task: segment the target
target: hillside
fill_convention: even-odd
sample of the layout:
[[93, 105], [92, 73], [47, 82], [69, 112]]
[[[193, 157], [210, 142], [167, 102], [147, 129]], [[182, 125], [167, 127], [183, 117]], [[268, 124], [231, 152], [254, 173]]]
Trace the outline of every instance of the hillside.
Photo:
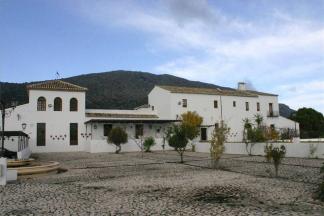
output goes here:
[[[88, 88], [86, 106], [87, 108], [112, 109], [130, 109], [147, 103], [147, 95], [155, 85], [171, 85], [195, 87], [204, 87], [230, 89], [229, 88], [196, 81], [192, 81], [182, 78], [166, 74], [158, 75], [144, 72], [122, 71], [113, 71], [111, 72], [95, 73], [70, 77], [62, 80]], [[28, 103], [28, 97], [26, 89], [26, 86], [32, 83], [12, 83], [0, 82], [1, 86], [1, 94], [5, 99], [7, 101], [16, 101], [20, 104]], [[293, 111], [287, 106], [283, 104], [280, 104], [280, 114], [288, 118]]]
[[284, 117], [289, 118], [292, 116], [290, 115], [296, 112], [296, 110], [291, 109], [288, 105], [280, 103], [279, 105], [279, 109], [280, 115]]
[[[88, 108], [113, 109], [131, 109], [141, 105], [147, 103], [147, 95], [155, 85], [175, 85], [180, 86], [201, 87], [222, 88], [226, 88], [219, 86], [201, 82], [193, 81], [166, 74], [160, 75], [142, 72], [122, 71], [113, 71], [111, 72], [95, 73], [91, 74], [81, 75], [63, 79], [62, 80], [88, 88], [86, 106]], [[31, 83], [1, 83], [2, 89], [2, 94], [7, 101], [18, 101], [18, 104], [28, 103], [28, 98], [26, 89], [26, 85]]]

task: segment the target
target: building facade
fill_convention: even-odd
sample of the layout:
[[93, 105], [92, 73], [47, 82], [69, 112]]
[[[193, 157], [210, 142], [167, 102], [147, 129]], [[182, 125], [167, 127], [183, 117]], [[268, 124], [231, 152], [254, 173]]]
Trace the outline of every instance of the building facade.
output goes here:
[[[242, 142], [243, 118], [253, 119], [255, 114], [263, 115], [265, 124], [277, 128], [284, 128], [299, 129], [299, 124], [279, 116], [278, 95], [245, 90], [242, 83], [239, 89], [213, 89], [170, 86], [155, 86], [148, 96], [148, 104], [132, 110], [119, 110], [85, 109], [87, 89], [76, 85], [58, 80], [54, 80], [27, 86], [29, 103], [8, 109], [5, 127], [6, 131], [21, 131], [29, 135], [29, 147], [32, 152], [71, 152], [76, 151], [99, 152], [110, 152], [115, 150], [114, 146], [107, 143], [107, 136], [112, 127], [123, 127], [128, 135], [128, 143], [122, 146], [122, 151], [137, 151], [141, 150], [144, 138], [149, 136], [154, 137], [157, 143], [153, 149], [160, 150], [169, 148], [165, 141], [165, 130], [174, 123], [181, 121], [180, 115], [187, 111], [196, 111], [203, 119], [199, 141], [205, 142], [209, 139], [214, 128], [223, 120], [231, 129], [229, 141], [234, 142]], [[7, 150], [17, 151], [17, 141], [12, 138], [5, 140]]]
[[157, 111], [157, 115], [164, 118], [172, 118], [179, 119], [182, 113], [189, 111], [196, 111], [203, 119], [199, 141], [208, 141], [214, 128], [222, 121], [226, 123], [230, 129], [230, 133], [228, 139], [229, 142], [242, 142], [243, 138], [244, 119], [248, 119], [253, 123], [256, 115], [262, 115], [264, 125], [278, 130], [287, 129], [299, 131], [299, 124], [289, 119], [283, 117], [279, 115], [278, 95], [254, 91], [246, 90], [244, 83], [239, 83], [238, 89], [213, 89], [197, 88], [170, 86], [155, 86], [148, 96], [149, 100], [149, 105]]

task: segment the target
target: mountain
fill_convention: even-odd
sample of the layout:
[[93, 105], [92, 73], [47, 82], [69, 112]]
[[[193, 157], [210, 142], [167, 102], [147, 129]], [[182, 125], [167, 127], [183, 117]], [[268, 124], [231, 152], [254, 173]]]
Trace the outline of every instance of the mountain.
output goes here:
[[[166, 74], [158, 75], [144, 72], [124, 71], [113, 71], [109, 72], [95, 73], [76, 76], [63, 79], [61, 80], [65, 81], [88, 88], [86, 99], [86, 108], [107, 109], [130, 109], [147, 103], [147, 94], [153, 89], [154, 85], [172, 85], [194, 87], [207, 87], [212, 88], [231, 89], [228, 88], [206, 83], [196, 81], [192, 81], [182, 78]], [[0, 82], [1, 86], [1, 94], [6, 101], [16, 101], [20, 104], [28, 103], [28, 97], [26, 89], [26, 86], [32, 83], [10, 83]]]
[[[186, 79], [166, 74], [158, 75], [145, 72], [125, 71], [119, 70], [121, 71], [116, 71], [97, 73], [88, 74], [71, 77], [63, 79], [61, 80], [65, 81], [88, 88], [86, 105], [87, 108], [102, 109], [132, 109], [136, 107], [147, 103], [147, 94], [153, 89], [154, 85], [172, 85], [194, 87], [203, 87], [227, 89], [232, 89], [226, 87], [195, 81], [191, 81]], [[25, 86], [36, 82], [28, 83], [16, 83], [0, 82], [1, 89], [0, 90], [2, 97], [7, 101], [16, 101], [20, 104], [28, 103], [28, 95]], [[290, 109], [286, 104], [279, 104], [280, 114], [285, 117], [289, 117], [295, 110]]]
[[291, 109], [288, 105], [280, 103], [279, 106], [279, 110], [280, 116], [287, 117], [285, 118], [289, 118], [292, 116], [290, 115], [296, 112], [296, 110]]

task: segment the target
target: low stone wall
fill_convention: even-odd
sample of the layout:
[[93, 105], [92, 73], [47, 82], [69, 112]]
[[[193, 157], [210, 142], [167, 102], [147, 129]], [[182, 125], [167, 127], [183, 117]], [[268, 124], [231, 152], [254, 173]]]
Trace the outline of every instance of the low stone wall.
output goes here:
[[[287, 157], [312, 158], [324, 158], [324, 142], [320, 143], [311, 143], [304, 142], [300, 143], [273, 143], [274, 146], [278, 146], [283, 145], [285, 146], [287, 151], [286, 155]], [[240, 154], [247, 155], [246, 147], [245, 143], [226, 143], [225, 146], [225, 153], [230, 154]], [[255, 143], [252, 149], [252, 154], [255, 155], [264, 155], [264, 148], [266, 144], [267, 143]], [[210, 145], [207, 141], [203, 143], [197, 143], [196, 147], [196, 151], [199, 152], [204, 152], [209, 153]], [[311, 150], [312, 148], [317, 150], [315, 150], [313, 155], [311, 155]]]

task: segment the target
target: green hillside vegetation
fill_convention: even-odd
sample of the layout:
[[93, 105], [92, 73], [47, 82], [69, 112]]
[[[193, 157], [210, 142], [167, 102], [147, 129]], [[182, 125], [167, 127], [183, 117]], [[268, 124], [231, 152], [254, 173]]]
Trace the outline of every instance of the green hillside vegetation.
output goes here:
[[[195, 87], [226, 88], [220, 86], [189, 80], [166, 74], [160, 75], [142, 72], [122, 71], [113, 71], [111, 72], [95, 73], [91, 74], [81, 75], [63, 79], [61, 80], [65, 81], [88, 88], [86, 106], [87, 108], [108, 109], [131, 109], [147, 103], [147, 94], [153, 89], [154, 85], [171, 85]], [[28, 102], [28, 97], [26, 89], [26, 85], [30, 84], [32, 83], [1, 83], [2, 95], [7, 101], [18, 101], [18, 104], [23, 104]]]
[[296, 111], [296, 112], [292, 114], [291, 119], [300, 123], [300, 137], [303, 138], [317, 138], [324, 137], [324, 119], [323, 114], [311, 108], [301, 108]]

